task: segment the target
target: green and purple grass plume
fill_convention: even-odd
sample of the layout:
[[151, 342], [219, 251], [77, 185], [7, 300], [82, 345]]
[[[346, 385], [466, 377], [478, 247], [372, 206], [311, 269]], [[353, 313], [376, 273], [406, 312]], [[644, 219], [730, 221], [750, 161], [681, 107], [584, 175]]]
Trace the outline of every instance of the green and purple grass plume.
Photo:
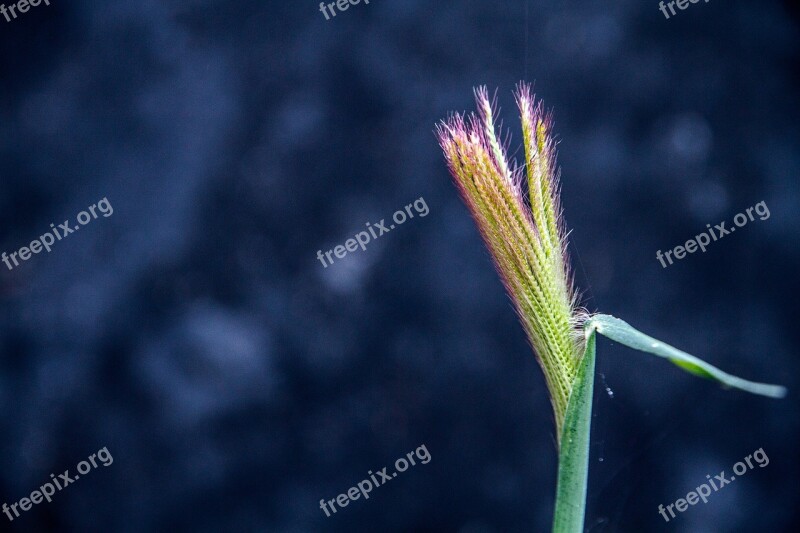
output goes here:
[[[476, 222], [515, 307], [545, 375], [554, 411], [559, 441], [569, 397], [583, 350], [583, 337], [573, 317], [579, 316], [566, 253], [566, 239], [559, 202], [554, 143], [551, 136], [551, 120], [531, 95], [529, 86], [520, 83], [515, 94], [521, 117], [525, 158], [524, 166], [517, 166], [508, 161], [504, 147], [498, 141], [494, 126], [494, 110], [484, 86], [475, 91], [479, 114], [466, 117], [454, 115], [438, 126], [438, 136], [452, 174], [463, 198]], [[528, 195], [523, 189], [526, 180]]]
[[554, 145], [551, 134], [551, 120], [531, 95], [529, 86], [521, 83], [515, 93], [521, 117], [525, 160], [523, 167], [510, 163], [495, 131], [493, 106], [484, 87], [475, 90], [478, 114], [452, 116], [437, 127], [438, 138], [459, 191], [474, 218], [519, 316], [544, 372], [554, 411], [559, 449], [559, 465], [553, 526], [554, 533], [574, 533], [583, 531], [588, 472], [596, 335], [601, 334], [623, 345], [664, 358], [687, 372], [719, 382], [724, 386], [774, 398], [784, 397], [785, 387], [748, 381], [729, 374], [689, 354], [646, 335], [619, 319], [609, 315], [590, 315], [578, 308], [566, 251], [566, 236], [561, 216]]

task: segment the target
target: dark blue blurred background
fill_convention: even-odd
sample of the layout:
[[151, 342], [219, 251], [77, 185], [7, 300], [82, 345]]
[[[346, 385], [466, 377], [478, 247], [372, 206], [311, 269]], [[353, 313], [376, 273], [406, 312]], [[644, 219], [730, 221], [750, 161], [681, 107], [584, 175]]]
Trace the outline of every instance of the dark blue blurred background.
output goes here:
[[[702, 1], [666, 20], [654, 0], [602, 2], [373, 0], [325, 20], [316, 1], [196, 0], [50, 0], [0, 27], [0, 251], [11, 252], [106, 196], [115, 211], [10, 271], [0, 264], [0, 500], [11, 504], [105, 445], [115, 459], [13, 521], [0, 514], [0, 528], [16, 531], [360, 531], [484, 533], [549, 530], [557, 471], [553, 422], [543, 378], [479, 237], [447, 174], [432, 128], [448, 112], [472, 109], [472, 86], [496, 87], [514, 153], [520, 138], [511, 90], [518, 80], [528, 80], [554, 113], [574, 268], [588, 308], [624, 317], [633, 325], [743, 377], [787, 385], [791, 395], [781, 402], [729, 391], [605, 340], [600, 339], [587, 518], [588, 531], [788, 532], [797, 530], [800, 426], [797, 310], [800, 177], [800, 13], [795, 2]], [[763, 200], [772, 215], [663, 270], [655, 255]], [[666, 524], [656, 511], [761, 447], [771, 461]], [[314, 257], [422, 196], [431, 210], [326, 269]], [[328, 519], [318, 506], [424, 443], [432, 457]]]

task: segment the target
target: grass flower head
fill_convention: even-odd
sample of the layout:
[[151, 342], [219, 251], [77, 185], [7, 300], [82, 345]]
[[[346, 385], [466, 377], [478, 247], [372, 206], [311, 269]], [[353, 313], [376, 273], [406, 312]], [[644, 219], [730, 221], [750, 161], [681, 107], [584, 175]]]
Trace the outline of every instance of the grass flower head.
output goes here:
[[570, 394], [583, 349], [583, 341], [575, 317], [579, 315], [566, 252], [566, 238], [558, 196], [558, 173], [555, 162], [555, 147], [551, 132], [551, 118], [533, 98], [528, 85], [520, 84], [515, 92], [522, 125], [525, 162], [521, 167], [508, 160], [505, 147], [498, 140], [494, 124], [495, 108], [483, 86], [475, 91], [478, 113], [465, 116], [456, 114], [440, 124], [437, 133], [451, 173], [463, 199], [475, 220], [544, 372], [554, 411], [559, 439]]

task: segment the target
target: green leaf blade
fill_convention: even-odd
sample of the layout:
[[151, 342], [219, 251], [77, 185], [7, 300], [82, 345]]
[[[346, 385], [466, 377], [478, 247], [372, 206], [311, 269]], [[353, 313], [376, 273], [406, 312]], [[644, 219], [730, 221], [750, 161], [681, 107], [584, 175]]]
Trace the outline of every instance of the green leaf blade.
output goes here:
[[655, 355], [667, 359], [680, 368], [695, 375], [719, 382], [723, 386], [742, 390], [750, 393], [773, 398], [783, 398], [787, 392], [786, 387], [749, 381], [727, 373], [700, 359], [649, 336], [637, 330], [624, 321], [610, 315], [597, 314], [591, 317], [588, 322], [588, 326], [610, 339], [634, 349]]
[[553, 533], [578, 533], [583, 531], [588, 477], [590, 432], [593, 397], [596, 350], [596, 336], [593, 328], [586, 328], [586, 348], [579, 365], [567, 407], [560, 442], [558, 478], [553, 526]]

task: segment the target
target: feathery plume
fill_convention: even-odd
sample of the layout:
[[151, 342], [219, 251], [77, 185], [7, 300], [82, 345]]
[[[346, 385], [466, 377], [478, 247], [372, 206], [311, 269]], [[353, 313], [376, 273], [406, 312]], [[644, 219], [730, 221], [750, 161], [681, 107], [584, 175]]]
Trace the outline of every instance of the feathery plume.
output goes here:
[[525, 161], [522, 167], [508, 161], [505, 148], [498, 140], [494, 125], [495, 107], [484, 86], [475, 90], [478, 114], [451, 116], [437, 126], [438, 139], [459, 192], [473, 217], [517, 312], [545, 376], [555, 416], [559, 453], [559, 465], [553, 533], [571, 533], [584, 530], [595, 366], [595, 334], [601, 334], [623, 345], [667, 359], [687, 372], [716, 381], [724, 386], [774, 398], [786, 396], [786, 387], [749, 381], [722, 371], [698, 358], [640, 332], [624, 321], [609, 315], [588, 313], [578, 308], [566, 251], [567, 243], [560, 205], [555, 146], [551, 133], [552, 119], [532, 96], [529, 85], [519, 84], [515, 94], [521, 117]]
[[[554, 143], [551, 136], [551, 119], [531, 95], [529, 85], [519, 84], [515, 94], [521, 116], [525, 161], [524, 167], [509, 164], [504, 146], [498, 141], [494, 124], [495, 109], [484, 86], [475, 91], [478, 114], [452, 116], [437, 127], [437, 134], [451, 173], [463, 199], [474, 218], [544, 372], [554, 411], [559, 441], [569, 397], [583, 350], [582, 334], [578, 334], [576, 300], [566, 254], [566, 236], [561, 218]], [[522, 185], [527, 176], [528, 204]]]

